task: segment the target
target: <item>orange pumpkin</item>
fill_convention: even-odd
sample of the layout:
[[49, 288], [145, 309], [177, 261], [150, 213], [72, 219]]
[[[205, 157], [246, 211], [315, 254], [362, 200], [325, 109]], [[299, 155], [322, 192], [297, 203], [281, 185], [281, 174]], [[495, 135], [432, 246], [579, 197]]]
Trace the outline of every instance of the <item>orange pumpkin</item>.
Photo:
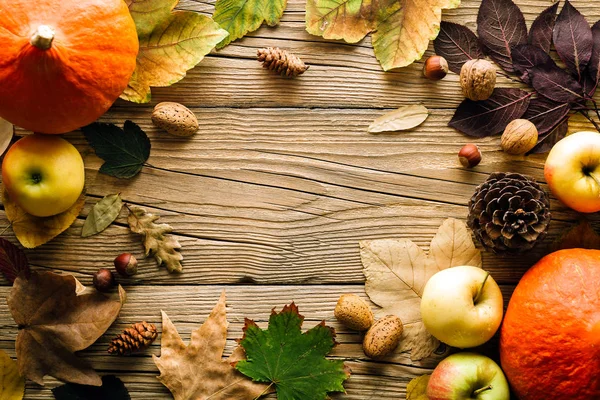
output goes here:
[[509, 304], [501, 330], [500, 349], [502, 367], [514, 391], [520, 400], [585, 400], [600, 399], [600, 250], [571, 249], [558, 251], [543, 258], [526, 273], [516, 288]]
[[139, 46], [135, 24], [124, 0], [0, 0], [0, 117], [28, 130], [44, 133], [65, 133], [89, 124], [104, 114], [124, 90], [135, 68]]

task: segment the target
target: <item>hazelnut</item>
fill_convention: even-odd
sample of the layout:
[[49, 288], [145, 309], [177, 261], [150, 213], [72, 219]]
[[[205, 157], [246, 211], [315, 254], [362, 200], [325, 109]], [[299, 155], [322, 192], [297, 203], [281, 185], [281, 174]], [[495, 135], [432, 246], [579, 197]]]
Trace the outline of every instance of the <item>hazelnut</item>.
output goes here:
[[137, 269], [138, 263], [136, 258], [132, 254], [128, 253], [124, 253], [115, 258], [114, 263], [115, 268], [118, 273], [123, 276], [127, 277], [137, 274]]
[[115, 280], [113, 274], [110, 270], [105, 268], [100, 268], [93, 276], [93, 284], [96, 289], [101, 292], [106, 292], [110, 291], [115, 284]]
[[164, 130], [170, 134], [176, 136], [186, 137], [194, 135], [199, 130], [199, 123], [194, 113], [186, 107], [181, 104], [173, 102], [161, 102], [155, 106], [151, 119], [156, 126]]
[[482, 158], [481, 152], [478, 146], [474, 144], [467, 144], [462, 147], [458, 154], [459, 160], [464, 167], [470, 168], [474, 167], [479, 164]]
[[538, 139], [538, 132], [536, 127], [531, 121], [524, 119], [516, 119], [509, 123], [502, 134], [501, 141], [501, 146], [504, 151], [509, 154], [516, 155], [524, 154], [533, 149], [537, 143]]
[[496, 70], [490, 62], [482, 59], [477, 59], [466, 62], [461, 69], [460, 78], [460, 82], [463, 93], [468, 99], [475, 101], [487, 100], [492, 94], [494, 90], [496, 82]]
[[428, 58], [424, 64], [423, 73], [425, 77], [431, 80], [440, 80], [444, 78], [447, 74], [449, 70], [448, 64], [445, 58], [436, 55]]

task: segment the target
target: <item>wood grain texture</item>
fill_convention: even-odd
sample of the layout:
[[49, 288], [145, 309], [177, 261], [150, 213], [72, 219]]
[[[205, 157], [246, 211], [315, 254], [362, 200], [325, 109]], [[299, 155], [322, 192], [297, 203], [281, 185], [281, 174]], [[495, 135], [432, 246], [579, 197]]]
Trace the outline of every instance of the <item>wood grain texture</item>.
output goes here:
[[[103, 373], [117, 374], [124, 380], [134, 399], [170, 399], [169, 393], [155, 378], [157, 371], [149, 355], [159, 353], [158, 340], [146, 353], [128, 358], [109, 356], [105, 351], [110, 338], [128, 325], [139, 320], [160, 323], [160, 309], [166, 310], [184, 338], [206, 318], [223, 288], [227, 288], [230, 326], [227, 353], [232, 350], [246, 315], [264, 325], [271, 309], [296, 300], [309, 328], [323, 319], [337, 328], [339, 345], [331, 356], [346, 360], [354, 372], [347, 384], [348, 393], [333, 398], [356, 399], [403, 399], [409, 379], [431, 370], [445, 353], [415, 363], [404, 353], [379, 363], [368, 360], [361, 351], [361, 336], [338, 325], [332, 311], [339, 295], [350, 291], [366, 298], [358, 245], [358, 240], [392, 237], [409, 238], [426, 249], [441, 222], [448, 217], [466, 219], [468, 198], [492, 171], [513, 171], [528, 174], [543, 183], [544, 156], [510, 156], [501, 152], [498, 137], [475, 140], [483, 152], [483, 162], [471, 171], [461, 167], [456, 157], [460, 147], [474, 140], [447, 127], [455, 107], [462, 101], [457, 75], [451, 74], [439, 83], [421, 77], [422, 61], [399, 71], [383, 73], [374, 56], [369, 37], [354, 45], [327, 41], [304, 32], [304, 0], [291, 0], [278, 28], [263, 27], [220, 51], [214, 51], [180, 83], [168, 88], [153, 88], [152, 104], [140, 106], [120, 101], [101, 120], [121, 124], [128, 118], [139, 124], [151, 137], [152, 155], [139, 176], [127, 182], [97, 173], [102, 161], [96, 157], [79, 132], [64, 136], [82, 152], [86, 166], [87, 204], [76, 223], [51, 243], [27, 253], [34, 268], [72, 272], [87, 285], [98, 267], [110, 267], [115, 256], [128, 250], [140, 258], [140, 274], [121, 281], [130, 295], [119, 319], [99, 341], [81, 354]], [[92, 205], [104, 195], [121, 191], [125, 203], [141, 205], [162, 217], [159, 221], [171, 224], [182, 246], [184, 274], [170, 275], [151, 258], [142, 260], [141, 238], [127, 230], [125, 209], [115, 224], [98, 236], [80, 238], [82, 223]], [[500, 257], [484, 251], [483, 264], [502, 285], [506, 301], [522, 274], [546, 252], [552, 242], [581, 217], [552, 199], [553, 220], [546, 241], [523, 256]], [[178, 101], [190, 107], [199, 118], [201, 127], [197, 135], [189, 139], [173, 137], [153, 127], [149, 119], [154, 105], [161, 101]], [[423, 104], [432, 111], [425, 124], [408, 132], [372, 135], [366, 129], [375, 118], [402, 105]], [[277, 45], [296, 54], [312, 67], [296, 80], [283, 79], [262, 68], [255, 58], [257, 48]], [[17, 331], [4, 300], [0, 301], [0, 347], [14, 357], [14, 341]], [[444, 13], [444, 20], [463, 23], [474, 30], [479, 0], [464, 0], [460, 8]], [[554, 3], [550, 0], [517, 0], [529, 25], [541, 10]], [[592, 22], [600, 19], [600, 5], [590, 1], [574, 0], [573, 4]], [[178, 8], [212, 14], [215, 1], [181, 0]], [[59, 383], [50, 379], [45, 389], [28, 385], [25, 399], [53, 399], [49, 389]], [[592, 129], [583, 119], [573, 118], [570, 130]], [[7, 281], [0, 277], [0, 297], [4, 299], [10, 289]], [[520, 85], [501, 76], [497, 86], [512, 87]], [[600, 228], [600, 218], [595, 214], [584, 217]], [[9, 224], [0, 210], [0, 230]], [[10, 228], [3, 236], [16, 243]]]

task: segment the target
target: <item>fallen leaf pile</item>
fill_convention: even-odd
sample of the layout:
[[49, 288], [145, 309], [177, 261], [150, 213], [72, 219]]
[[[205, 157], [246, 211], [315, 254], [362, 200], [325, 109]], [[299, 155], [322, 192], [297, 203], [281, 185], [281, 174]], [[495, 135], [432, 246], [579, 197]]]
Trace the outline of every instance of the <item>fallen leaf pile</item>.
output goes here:
[[350, 43], [356, 43], [372, 32], [372, 42], [376, 57], [385, 71], [409, 65], [422, 57], [428, 46], [430, 40], [435, 39], [438, 34], [442, 14], [442, 10], [457, 8], [460, 4], [460, 0], [384, 0], [378, 1], [356, 0], [308, 0], [306, 12], [306, 30], [313, 35], [321, 36], [326, 39], [342, 39]]
[[35, 248], [49, 241], [63, 232], [73, 223], [83, 208], [85, 203], [85, 193], [82, 193], [74, 205], [66, 211], [60, 214], [49, 217], [38, 217], [28, 214], [24, 210], [11, 200], [6, 190], [2, 187], [2, 204], [4, 205], [6, 216], [11, 225], [16, 237], [23, 246], [27, 248]]
[[19, 373], [17, 363], [10, 358], [4, 351], [0, 350], [0, 399], [5, 400], [20, 400], [24, 397], [25, 382], [24, 378]]
[[19, 327], [16, 343], [17, 359], [20, 373], [26, 378], [43, 386], [43, 377], [49, 375], [66, 382], [98, 386], [102, 384], [100, 377], [89, 365], [73, 354], [90, 346], [107, 330], [117, 317], [125, 300], [125, 292], [119, 285], [119, 293], [112, 298], [90, 289], [86, 289], [72, 275], [61, 275], [50, 272], [33, 273], [29, 279], [18, 277], [15, 281], [7, 300], [9, 309], [15, 322]]
[[0, 271], [12, 284], [18, 276], [22, 274], [26, 277], [29, 277], [30, 271], [27, 258], [24, 252], [19, 248], [5, 239], [0, 238]]
[[427, 386], [431, 375], [423, 375], [418, 377], [411, 380], [407, 386], [406, 392], [407, 392], [406, 396], [406, 400], [429, 400], [429, 399], [426, 393]]
[[398, 131], [411, 129], [418, 126], [424, 122], [430, 114], [427, 108], [421, 105], [410, 105], [401, 107], [378, 118], [368, 127], [368, 132], [373, 133]]
[[106, 174], [119, 178], [131, 178], [138, 174], [146, 162], [149, 157], [151, 148], [151, 143], [145, 132], [136, 124], [128, 120], [124, 124], [124, 128], [122, 129], [113, 124], [99, 123], [94, 123], [82, 128], [82, 130], [88, 142], [95, 152], [97, 156], [105, 161], [99, 171]]
[[218, 49], [222, 48], [231, 42], [242, 37], [248, 33], [256, 30], [265, 22], [270, 26], [274, 26], [278, 24], [282, 16], [287, 4], [287, 0], [218, 0], [215, 4], [215, 11], [212, 18], [224, 29], [229, 32], [229, 36], [225, 37], [217, 46]]
[[351, 374], [342, 361], [325, 359], [325, 357], [335, 345], [335, 331], [323, 322], [303, 333], [301, 329], [304, 317], [298, 313], [298, 307], [293, 303], [278, 313], [273, 310], [269, 320], [268, 329], [264, 330], [258, 327], [254, 321], [246, 319], [244, 329], [244, 336], [240, 342], [246, 353], [247, 359], [239, 361], [236, 365], [237, 369], [255, 381], [268, 383], [276, 387], [278, 399], [326, 400], [328, 392], [346, 392], [342, 384]]
[[[466, 100], [460, 105], [449, 125], [470, 136], [481, 137], [500, 134], [513, 119], [525, 118], [535, 124], [539, 134], [538, 144], [530, 152], [537, 153], [549, 152], [552, 146], [567, 134], [569, 117], [572, 111], [580, 113], [600, 130], [600, 124], [589, 115], [590, 109], [600, 117], [593, 96], [600, 82], [600, 20], [591, 28], [583, 15], [567, 0], [557, 17], [558, 2], [544, 10], [533, 23], [528, 33], [523, 13], [512, 0], [483, 0], [479, 8], [477, 30], [478, 36], [465, 26], [447, 22], [441, 22], [441, 31], [434, 43], [436, 53], [447, 59], [450, 69], [459, 74], [462, 66], [469, 60], [484, 58], [486, 54], [504, 71], [514, 75], [534, 90], [529, 92], [514, 88], [497, 88], [490, 99], [477, 102]], [[552, 45], [567, 69], [563, 69], [553, 60]]]
[[140, 46], [136, 68], [127, 88], [120, 97], [125, 100], [138, 103], [148, 103], [151, 98], [151, 87], [160, 87], [169, 86], [183, 79], [188, 71], [194, 67], [220, 42], [228, 35], [227, 31], [220, 28], [218, 24], [209, 17], [195, 12], [178, 10], [173, 12], [180, 0], [125, 0], [136, 25]]
[[88, 237], [99, 233], [105, 230], [118, 216], [122, 208], [123, 204], [120, 194], [114, 194], [112, 195], [107, 195], [93, 206], [86, 219], [82, 229], [81, 237]]
[[222, 356], [226, 343], [228, 323], [226, 319], [226, 297], [223, 291], [218, 302], [205, 322], [191, 334], [191, 341], [188, 346], [183, 342], [177, 330], [165, 312], [162, 313], [161, 357], [152, 356], [161, 374], [158, 378], [171, 392], [176, 400], [206, 399], [217, 400], [253, 400], [266, 393], [267, 385], [253, 382], [235, 370], [231, 363], [237, 361], [240, 356], [239, 347], [229, 359], [222, 361]]
[[102, 376], [102, 386], [92, 386], [69, 383], [52, 389], [53, 394], [56, 400], [130, 400], [131, 398], [123, 382], [118, 378], [112, 375]]
[[428, 254], [413, 242], [407, 239], [385, 239], [360, 241], [360, 251], [364, 274], [366, 278], [366, 291], [372, 301], [381, 307], [376, 314], [382, 316], [391, 314], [399, 316], [404, 323], [404, 330], [397, 352], [411, 351], [411, 360], [419, 360], [428, 356], [439, 346], [439, 342], [427, 332], [421, 318], [420, 309], [421, 297], [426, 283], [430, 277], [440, 270], [455, 266], [468, 265], [482, 267], [481, 253], [474, 245], [470, 232], [464, 223], [455, 219], [449, 218], [443, 222], [431, 242]]
[[164, 264], [169, 272], [182, 272], [181, 260], [184, 258], [178, 250], [182, 247], [177, 240], [173, 236], [165, 234], [172, 232], [172, 226], [165, 224], [154, 224], [160, 217], [147, 212], [142, 207], [131, 207], [128, 222], [131, 231], [142, 235], [146, 256], [153, 255], [159, 266]]

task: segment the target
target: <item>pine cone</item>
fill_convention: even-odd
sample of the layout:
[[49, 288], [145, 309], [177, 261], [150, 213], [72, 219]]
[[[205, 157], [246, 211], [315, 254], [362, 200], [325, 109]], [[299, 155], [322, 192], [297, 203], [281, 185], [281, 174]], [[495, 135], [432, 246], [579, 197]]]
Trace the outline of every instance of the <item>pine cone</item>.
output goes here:
[[551, 217], [549, 209], [549, 197], [536, 181], [523, 175], [515, 173], [492, 173], [485, 182], [478, 187], [469, 202], [469, 212], [467, 223], [484, 247], [497, 253], [519, 253], [530, 249], [545, 237]]
[[271, 47], [267, 48], [257, 50], [258, 61], [263, 62], [263, 67], [277, 72], [286, 77], [295, 77], [305, 72], [309, 67], [304, 64], [301, 59], [285, 50]]
[[144, 322], [133, 324], [131, 328], [126, 328], [124, 331], [111, 341], [108, 350], [109, 354], [129, 355], [135, 352], [141, 351], [149, 347], [157, 337], [158, 333], [155, 325], [142, 321]]

